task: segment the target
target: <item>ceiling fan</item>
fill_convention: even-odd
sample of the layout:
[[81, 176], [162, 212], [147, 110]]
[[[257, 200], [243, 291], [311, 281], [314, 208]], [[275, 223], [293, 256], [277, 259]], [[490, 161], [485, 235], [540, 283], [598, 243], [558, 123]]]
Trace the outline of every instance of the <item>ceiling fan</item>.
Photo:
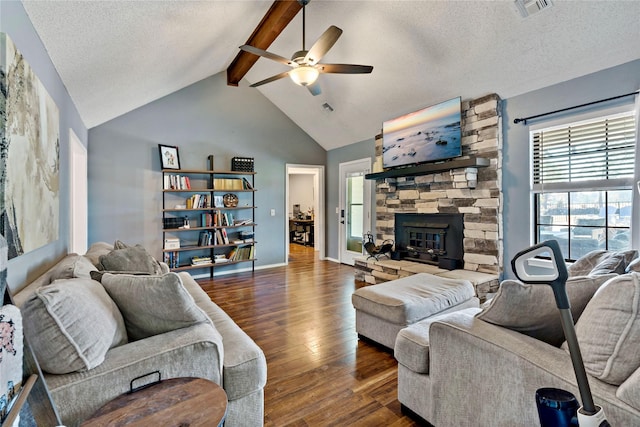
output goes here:
[[278, 74], [253, 84], [249, 87], [255, 87], [281, 79], [288, 76], [297, 84], [306, 87], [312, 95], [319, 95], [321, 91], [317, 79], [320, 73], [349, 74], [366, 74], [372, 72], [373, 67], [366, 65], [342, 64], [324, 64], [318, 63], [336, 42], [343, 32], [340, 28], [332, 25], [322, 34], [308, 51], [305, 47], [305, 6], [311, 0], [297, 0], [303, 6], [302, 50], [295, 52], [290, 59], [281, 56], [246, 44], [239, 49], [289, 66], [293, 69]]

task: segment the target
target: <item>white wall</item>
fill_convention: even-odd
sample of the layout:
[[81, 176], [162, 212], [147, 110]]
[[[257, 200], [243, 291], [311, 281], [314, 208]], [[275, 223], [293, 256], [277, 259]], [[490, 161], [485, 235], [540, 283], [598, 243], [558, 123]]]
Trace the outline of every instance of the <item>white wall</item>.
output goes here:
[[290, 217], [293, 213], [293, 206], [299, 204], [302, 212], [306, 212], [314, 206], [314, 175], [304, 174], [291, 174], [289, 177], [289, 211]]

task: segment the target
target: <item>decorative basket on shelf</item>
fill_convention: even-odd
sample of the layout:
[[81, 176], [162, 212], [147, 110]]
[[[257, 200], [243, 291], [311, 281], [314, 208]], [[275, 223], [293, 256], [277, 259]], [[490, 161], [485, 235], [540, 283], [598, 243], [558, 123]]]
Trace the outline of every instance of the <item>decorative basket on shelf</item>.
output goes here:
[[228, 193], [223, 196], [223, 203], [225, 207], [236, 207], [238, 204], [238, 196], [234, 194], [230, 193]]

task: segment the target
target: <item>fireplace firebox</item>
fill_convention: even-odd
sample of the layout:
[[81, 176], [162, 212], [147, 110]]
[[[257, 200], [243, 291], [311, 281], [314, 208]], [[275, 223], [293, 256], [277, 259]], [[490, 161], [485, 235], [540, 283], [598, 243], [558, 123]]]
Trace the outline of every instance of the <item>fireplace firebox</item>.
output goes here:
[[395, 249], [394, 258], [407, 260], [437, 265], [442, 268], [450, 269], [461, 268], [463, 259], [463, 214], [425, 214], [395, 213]]

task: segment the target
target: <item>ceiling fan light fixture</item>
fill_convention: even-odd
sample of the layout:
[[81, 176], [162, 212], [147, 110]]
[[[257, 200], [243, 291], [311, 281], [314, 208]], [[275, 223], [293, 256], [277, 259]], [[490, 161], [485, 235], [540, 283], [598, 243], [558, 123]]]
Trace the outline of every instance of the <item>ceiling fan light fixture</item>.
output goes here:
[[319, 75], [319, 70], [314, 67], [304, 65], [295, 68], [289, 71], [289, 75], [293, 82], [299, 85], [303, 86], [307, 86], [313, 84], [317, 79]]

